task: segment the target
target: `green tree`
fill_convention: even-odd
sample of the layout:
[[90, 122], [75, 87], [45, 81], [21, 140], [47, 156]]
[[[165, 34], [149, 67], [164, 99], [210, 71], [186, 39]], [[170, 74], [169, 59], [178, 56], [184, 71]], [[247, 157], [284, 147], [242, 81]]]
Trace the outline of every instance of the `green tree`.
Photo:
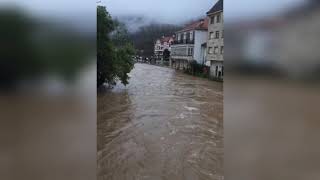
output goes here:
[[91, 58], [89, 58], [94, 50], [91, 43], [91, 37], [76, 32], [74, 29], [67, 25], [53, 20], [49, 20], [45, 18], [35, 18], [24, 12], [20, 9], [12, 8], [7, 9], [5, 7], [0, 13], [0, 34], [2, 34], [1, 40], [0, 57], [0, 90], [5, 89], [9, 90], [16, 89], [21, 82], [30, 80], [46, 78], [52, 75], [56, 75], [67, 81], [74, 80], [82, 68], [89, 63]]
[[128, 39], [128, 33], [126, 28], [123, 24], [116, 20], [112, 20], [110, 15], [104, 6], [98, 6], [97, 9], [97, 81], [97, 85], [100, 86], [106, 83], [109, 85], [115, 85], [118, 79], [125, 85], [128, 84], [128, 80], [129, 78], [128, 74], [132, 69], [134, 65], [132, 58], [132, 56], [134, 53], [134, 49]]

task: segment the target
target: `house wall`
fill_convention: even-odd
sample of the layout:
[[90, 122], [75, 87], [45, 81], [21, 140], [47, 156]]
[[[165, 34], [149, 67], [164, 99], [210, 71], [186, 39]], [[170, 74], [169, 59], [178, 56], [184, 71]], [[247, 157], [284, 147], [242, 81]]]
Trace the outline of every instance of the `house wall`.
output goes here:
[[[207, 49], [207, 61], [223, 61], [223, 54], [220, 53], [220, 49], [223, 45], [224, 47], [224, 38], [222, 38], [223, 31], [224, 27], [223, 25], [224, 19], [223, 12], [220, 12], [221, 18], [221, 22], [219, 23], [216, 22], [216, 15], [218, 14], [209, 15], [210, 20], [209, 22], [208, 31], [207, 38], [208, 36]], [[219, 47], [218, 52], [217, 54], [210, 54], [208, 50], [209, 50], [210, 47], [215, 48], [213, 47], [217, 46]], [[211, 38], [210, 37], [210, 32], [213, 32], [215, 38], [215, 32], [218, 31], [220, 32], [220, 36], [219, 39]], [[214, 24], [211, 24], [211, 17], [214, 16], [215, 16], [215, 20]]]
[[273, 50], [274, 47], [272, 46], [273, 42], [273, 34], [274, 33], [269, 30], [257, 29], [258, 30], [254, 30], [250, 31], [250, 36], [247, 36], [245, 41], [244, 44], [244, 57], [246, 60], [256, 64], [263, 63], [267, 62], [272, 60]]
[[319, 68], [320, 50], [319, 51], [320, 43], [319, 39], [320, 29], [320, 20], [319, 22], [320, 14], [320, 7], [316, 10], [310, 11], [304, 15], [299, 15], [279, 28], [276, 39], [274, 52], [273, 53], [275, 56], [276, 63], [281, 67], [291, 76], [295, 77], [306, 76], [310, 75], [315, 68]]
[[203, 65], [206, 61], [206, 46], [201, 46], [201, 61]]
[[207, 41], [207, 31], [203, 31], [197, 30], [195, 32], [195, 36], [194, 49], [193, 56], [194, 60], [196, 60], [199, 64], [203, 64], [204, 63], [201, 55], [201, 45]]
[[165, 49], [168, 49], [170, 53], [171, 51], [171, 45], [173, 41], [173, 38], [172, 38], [167, 42], [165, 42], [161, 43], [160, 39], [157, 40], [154, 46], [154, 56], [157, 58], [161, 58], [159, 59], [163, 58], [163, 53]]
[[224, 74], [223, 66], [223, 62], [221, 61], [213, 61], [212, 63], [211, 61], [210, 69], [210, 73], [211, 77], [217, 78], [219, 79], [223, 79], [223, 72]]
[[[224, 53], [220, 50], [225, 47], [224, 46], [224, 24], [223, 26], [224, 20], [223, 11], [212, 14], [210, 14], [209, 17], [210, 21], [209, 22], [207, 36], [207, 53], [205, 65], [210, 66], [210, 76], [214, 78], [224, 79], [223, 78], [223, 69]], [[218, 24], [217, 20], [217, 16], [219, 13], [221, 17], [221, 20]], [[216, 32], [219, 31], [219, 38], [216, 38]], [[214, 51], [215, 47], [218, 47], [216, 54]], [[214, 17], [214, 23], [211, 23], [212, 17]], [[212, 50], [210, 53], [210, 48], [212, 48]], [[211, 33], [213, 33], [212, 37]]]

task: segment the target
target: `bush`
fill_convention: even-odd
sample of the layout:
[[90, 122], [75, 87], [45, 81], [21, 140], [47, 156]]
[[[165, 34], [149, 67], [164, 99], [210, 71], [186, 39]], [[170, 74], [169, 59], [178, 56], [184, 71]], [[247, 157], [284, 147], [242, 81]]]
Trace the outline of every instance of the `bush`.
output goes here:
[[207, 66], [206, 68], [206, 66], [202, 64], [198, 64], [197, 61], [191, 61], [189, 64], [189, 68], [185, 69], [184, 72], [188, 74], [193, 75], [200, 77], [205, 77], [205, 78], [209, 77], [209, 71]]

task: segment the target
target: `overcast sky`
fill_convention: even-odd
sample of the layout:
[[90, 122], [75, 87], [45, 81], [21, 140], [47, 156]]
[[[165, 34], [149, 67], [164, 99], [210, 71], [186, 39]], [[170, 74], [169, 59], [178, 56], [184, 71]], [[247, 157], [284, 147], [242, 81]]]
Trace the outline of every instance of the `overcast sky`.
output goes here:
[[[130, 15], [143, 15], [146, 17], [168, 23], [175, 23], [188, 20], [189, 19], [193, 19], [206, 14], [207, 11], [214, 5], [217, 0], [101, 0], [101, 5], [105, 5], [110, 13], [114, 16]], [[15, 3], [25, 8], [29, 9], [30, 12], [44, 15], [48, 14], [58, 16], [75, 16], [74, 18], [78, 17], [81, 19], [85, 17], [88, 19], [94, 19], [96, 16], [96, 7], [98, 0], [1, 0], [0, 5], [4, 2], [11, 3]], [[301, 2], [305, 1], [307, 0], [224, 0], [224, 13], [227, 19], [235, 19], [243, 17], [256, 17], [273, 14]]]
[[[150, 18], [170, 23], [183, 21], [197, 17], [205, 14], [214, 5], [217, 0], [101, 0], [101, 4], [106, 5], [108, 10], [111, 14], [115, 16], [124, 15], [143, 15]], [[243, 17], [256, 17], [268, 15], [273, 14], [279, 12], [306, 0], [224, 0], [224, 13], [227, 19], [235, 19]]]

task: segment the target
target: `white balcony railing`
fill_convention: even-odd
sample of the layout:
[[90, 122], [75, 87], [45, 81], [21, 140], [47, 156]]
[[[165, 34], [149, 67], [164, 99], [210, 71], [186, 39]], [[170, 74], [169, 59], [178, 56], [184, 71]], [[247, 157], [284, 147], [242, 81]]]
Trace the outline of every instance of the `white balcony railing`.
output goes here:
[[193, 44], [174, 44], [176, 45], [172, 45], [171, 50], [171, 56], [191, 56], [191, 57], [193, 56], [193, 52], [194, 46]]

